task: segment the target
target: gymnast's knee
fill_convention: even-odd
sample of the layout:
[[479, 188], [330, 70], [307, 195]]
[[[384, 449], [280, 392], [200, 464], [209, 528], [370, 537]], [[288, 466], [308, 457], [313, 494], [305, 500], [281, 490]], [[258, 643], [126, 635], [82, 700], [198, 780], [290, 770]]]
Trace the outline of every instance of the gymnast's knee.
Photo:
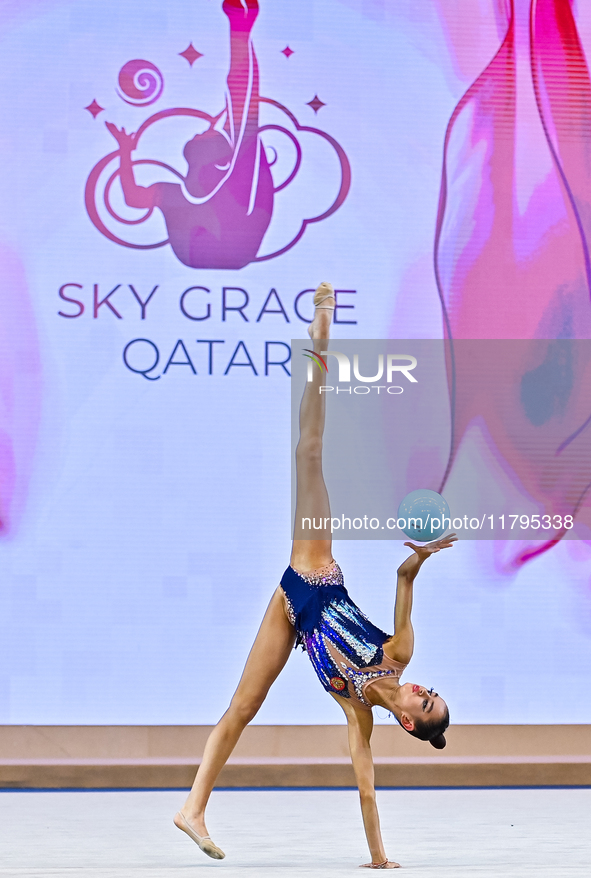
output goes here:
[[264, 697], [249, 698], [241, 696], [237, 697], [235, 696], [232, 700], [228, 711], [234, 721], [243, 727], [252, 721], [258, 712], [264, 701]]
[[299, 466], [304, 463], [321, 463], [322, 459], [322, 438], [318, 436], [309, 436], [305, 437], [301, 437], [296, 448], [296, 462]]

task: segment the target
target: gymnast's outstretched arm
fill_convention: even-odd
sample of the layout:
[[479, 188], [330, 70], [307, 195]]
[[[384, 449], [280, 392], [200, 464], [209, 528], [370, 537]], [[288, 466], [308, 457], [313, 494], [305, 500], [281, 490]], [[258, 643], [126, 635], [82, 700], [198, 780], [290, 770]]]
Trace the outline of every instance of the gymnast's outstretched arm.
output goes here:
[[413, 583], [422, 565], [431, 555], [451, 546], [457, 539], [454, 533], [422, 546], [418, 546], [410, 542], [403, 544], [413, 549], [413, 553], [402, 563], [397, 572], [397, 584], [394, 617], [394, 636], [385, 643], [383, 648], [386, 655], [395, 660], [405, 664], [409, 663], [414, 651], [414, 632], [411, 620], [411, 616], [413, 600]]
[[382, 838], [375, 791], [375, 775], [370, 740], [373, 729], [373, 715], [371, 711], [363, 712], [356, 710], [344, 699], [333, 696], [338, 700], [345, 713], [347, 720], [349, 748], [359, 794], [364, 828], [372, 859], [365, 867], [388, 869], [399, 868], [399, 863], [387, 860]]

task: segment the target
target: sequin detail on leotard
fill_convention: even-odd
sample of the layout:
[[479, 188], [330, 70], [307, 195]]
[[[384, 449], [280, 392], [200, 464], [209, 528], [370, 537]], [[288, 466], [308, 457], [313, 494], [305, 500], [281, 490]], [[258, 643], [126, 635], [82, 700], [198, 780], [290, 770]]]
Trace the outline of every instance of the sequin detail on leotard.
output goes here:
[[309, 585], [316, 587], [329, 585], [336, 586], [344, 586], [344, 579], [340, 566], [334, 561], [330, 564], [307, 573], [295, 571]]
[[[289, 568], [309, 586], [316, 588], [327, 586], [335, 586], [341, 588], [344, 586], [344, 578], [341, 569], [337, 563], [334, 561], [327, 565], [309, 572], [301, 572], [294, 569], [296, 568]], [[295, 626], [297, 613], [292, 600], [288, 592], [284, 587], [283, 592], [286, 608], [288, 618], [291, 624]], [[298, 643], [304, 642], [300, 637]]]
[[359, 671], [347, 666], [344, 662], [340, 662], [343, 672], [349, 679], [353, 685], [357, 698], [366, 706], [371, 708], [372, 704], [366, 699], [363, 690], [366, 683], [380, 678], [386, 676], [393, 676], [392, 670], [370, 671]]
[[342, 697], [350, 698], [346, 677], [332, 655], [330, 648], [331, 644], [341, 656], [359, 668], [381, 663], [383, 656], [382, 646], [370, 641], [368, 629], [369, 621], [355, 605], [342, 602], [332, 602], [322, 612], [319, 625], [312, 633], [305, 636], [303, 640], [305, 647], [316, 673], [325, 689], [332, 692], [336, 688], [331, 682], [334, 678], [342, 679], [345, 685], [336, 689]]
[[287, 615], [290, 623], [295, 626], [296, 615], [294, 607], [292, 602], [290, 598], [283, 588], [282, 590], [286, 608]]
[[[382, 664], [384, 657], [382, 646], [389, 636], [372, 623], [351, 599], [345, 587], [342, 572], [338, 564], [334, 562], [326, 567], [302, 573], [289, 566], [285, 572], [281, 584], [285, 597], [288, 618], [297, 630], [297, 644], [301, 644], [308, 654], [317, 675], [325, 689], [347, 699], [353, 697], [365, 707], [369, 706], [356, 682], [355, 676], [349, 673], [351, 664], [354, 671]], [[383, 676], [388, 671], [377, 671], [375, 676]], [[364, 678], [359, 686], [371, 678]]]

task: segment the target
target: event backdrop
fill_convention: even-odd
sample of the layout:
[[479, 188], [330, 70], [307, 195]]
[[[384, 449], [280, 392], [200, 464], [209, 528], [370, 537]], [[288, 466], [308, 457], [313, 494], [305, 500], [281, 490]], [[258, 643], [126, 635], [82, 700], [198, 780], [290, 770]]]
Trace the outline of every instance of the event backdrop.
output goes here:
[[[290, 556], [290, 341], [305, 337], [315, 285], [329, 279], [338, 291], [334, 339], [549, 339], [537, 376], [545, 414], [572, 451], [590, 440], [586, 415], [550, 377], [568, 372], [568, 340], [591, 337], [590, 196], [591, 6], [566, 0], [267, 0], [247, 0], [113, 0], [4, 0], [0, 8], [1, 115], [0, 346], [0, 722], [41, 724], [174, 724], [214, 722], [227, 705], [264, 609]], [[466, 397], [460, 384], [453, 464], [457, 478], [478, 474], [481, 490], [514, 490], [542, 509], [571, 509], [580, 525], [578, 540], [463, 542], [429, 562], [416, 586], [417, 649], [408, 677], [441, 691], [456, 723], [590, 723], [591, 609], [588, 485], [591, 478], [560, 445], [550, 479], [524, 455], [511, 458], [511, 424], [488, 406], [485, 394]], [[340, 541], [334, 549], [354, 598], [381, 627], [391, 628], [396, 567], [407, 552], [398, 541]], [[320, 688], [304, 655], [293, 655], [256, 720], [263, 723], [339, 723], [340, 709]], [[412, 460], [430, 485], [444, 455]], [[395, 423], [391, 431], [393, 461], [398, 449]]]

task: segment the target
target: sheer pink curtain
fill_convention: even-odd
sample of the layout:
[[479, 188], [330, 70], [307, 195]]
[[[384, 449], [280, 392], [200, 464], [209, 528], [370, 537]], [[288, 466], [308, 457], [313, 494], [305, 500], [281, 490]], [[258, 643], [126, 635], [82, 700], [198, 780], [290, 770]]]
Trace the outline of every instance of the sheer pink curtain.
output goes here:
[[[591, 480], [591, 396], [584, 385], [591, 387], [585, 356], [573, 340], [591, 338], [590, 278], [588, 238], [591, 229], [590, 190], [591, 83], [570, 0], [514, 0], [496, 7], [505, 29], [498, 51], [458, 102], [445, 133], [441, 189], [434, 248], [434, 263], [444, 320], [444, 333], [450, 341], [448, 363], [452, 396], [453, 436], [450, 458], [442, 487], [452, 475], [468, 428], [477, 425], [505, 474], [518, 493], [542, 512], [575, 515], [591, 529], [588, 489]], [[488, 345], [455, 345], [458, 339], [525, 339], [531, 344], [505, 345], [502, 367], [506, 382], [515, 390], [510, 396], [485, 381], [490, 369]], [[553, 546], [555, 539], [544, 543], [500, 545], [498, 554], [518, 565]]]

